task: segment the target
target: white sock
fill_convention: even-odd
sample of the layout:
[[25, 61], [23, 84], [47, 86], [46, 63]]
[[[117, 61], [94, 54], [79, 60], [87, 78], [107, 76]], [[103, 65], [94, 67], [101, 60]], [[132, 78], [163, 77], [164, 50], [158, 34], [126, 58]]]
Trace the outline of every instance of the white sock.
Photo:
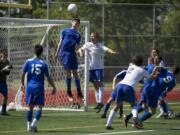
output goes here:
[[27, 123], [27, 131], [30, 131], [31, 123], [29, 120]]
[[38, 120], [34, 118], [31, 124], [31, 127], [37, 127]]
[[116, 114], [117, 113], [113, 110], [111, 110], [107, 120], [106, 127], [110, 127], [111, 126]]
[[138, 117], [138, 113], [137, 109], [132, 109], [132, 111], [133, 117], [137, 118]]
[[163, 108], [160, 106], [160, 113], [163, 114], [164, 114]]
[[104, 91], [104, 87], [99, 87], [99, 103], [103, 103], [103, 99]]
[[95, 95], [96, 103], [99, 103], [99, 90], [95, 90]]

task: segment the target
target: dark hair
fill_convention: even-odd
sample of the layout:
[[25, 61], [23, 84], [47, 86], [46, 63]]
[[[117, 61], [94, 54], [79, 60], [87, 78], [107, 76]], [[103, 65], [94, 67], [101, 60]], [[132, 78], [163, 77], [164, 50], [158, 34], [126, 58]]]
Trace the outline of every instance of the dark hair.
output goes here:
[[179, 67], [175, 65], [172, 70], [173, 74], [176, 75], [179, 73], [180, 69], [180, 67]]
[[152, 50], [154, 50], [158, 53], [156, 54], [160, 54], [160, 53], [159, 49], [155, 48], [152, 48]]
[[143, 57], [140, 55], [134, 55], [132, 59], [132, 61], [135, 65], [139, 66], [143, 65]]
[[99, 33], [97, 32], [93, 32], [90, 34], [94, 34], [92, 35], [96, 36], [97, 39], [99, 39]]
[[42, 45], [38, 45], [40, 44], [36, 45], [35, 44], [34, 51], [34, 53], [37, 54], [35, 55], [39, 57], [43, 52], [43, 48]]
[[78, 21], [76, 22], [80, 23], [80, 19], [78, 18], [72, 18], [72, 21]]

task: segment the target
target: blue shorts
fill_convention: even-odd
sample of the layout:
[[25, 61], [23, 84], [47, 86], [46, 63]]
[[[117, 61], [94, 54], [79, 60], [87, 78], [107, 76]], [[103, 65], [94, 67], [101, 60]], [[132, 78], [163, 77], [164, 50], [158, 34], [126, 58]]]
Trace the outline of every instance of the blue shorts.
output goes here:
[[156, 96], [157, 95], [152, 92], [149, 92], [144, 88], [141, 94], [141, 98], [140, 102], [144, 102], [147, 106], [153, 108], [157, 108], [158, 102], [158, 97]]
[[115, 101], [116, 97], [116, 91], [114, 91], [116, 90], [112, 91], [111, 96], [110, 96], [113, 101]]
[[0, 82], [0, 94], [1, 92], [3, 96], [6, 97], [8, 96], [8, 91], [7, 84], [3, 82]]
[[104, 76], [103, 69], [96, 69], [94, 70], [89, 70], [90, 75], [89, 76], [90, 81], [93, 82], [98, 82], [103, 81], [103, 76], [104, 78], [103, 74]]
[[116, 93], [116, 97], [115, 102], [118, 103], [125, 101], [131, 103], [136, 103], [135, 91], [134, 91], [133, 87], [123, 84], [117, 84], [115, 89]]
[[35, 87], [33, 88], [32, 86], [28, 86], [30, 87], [27, 87], [26, 92], [26, 104], [29, 105], [40, 105], [44, 106], [44, 101], [45, 99], [44, 96], [45, 98], [44, 93], [44, 88], [40, 87]]
[[76, 53], [64, 52], [63, 51], [60, 55], [60, 59], [63, 66], [65, 70], [77, 70], [78, 68], [78, 62], [77, 58]]

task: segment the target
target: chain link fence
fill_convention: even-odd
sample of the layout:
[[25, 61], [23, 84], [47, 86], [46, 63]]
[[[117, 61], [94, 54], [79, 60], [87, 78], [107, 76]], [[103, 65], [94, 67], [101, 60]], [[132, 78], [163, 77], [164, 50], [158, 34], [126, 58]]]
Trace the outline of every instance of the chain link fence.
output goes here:
[[[78, 16], [83, 20], [89, 20], [91, 25], [91, 31], [96, 31], [100, 33], [101, 37], [101, 41], [107, 46], [117, 51], [119, 53], [116, 55], [111, 55], [107, 54], [104, 59], [105, 63], [105, 81], [107, 82], [111, 81], [113, 77], [118, 71], [122, 69], [127, 68], [131, 59], [134, 54], [140, 54], [144, 56], [144, 64], [147, 64], [147, 59], [149, 56], [152, 48], [156, 48], [160, 50], [161, 56], [165, 62], [165, 65], [169, 68], [175, 65], [180, 65], [180, 31], [179, 22], [175, 21], [176, 15], [174, 15], [180, 11], [180, 5], [158, 4], [131, 4], [113, 3], [109, 4], [93, 3], [85, 3], [76, 3], [78, 7]], [[67, 13], [71, 17], [69, 13], [67, 12], [68, 2], [50, 2], [51, 8], [46, 10], [50, 13], [50, 18], [53, 19], [63, 18]], [[58, 12], [58, 16], [54, 16], [54, 8]], [[180, 74], [177, 78], [177, 81], [180, 82]]]
[[[81, 20], [89, 20], [90, 22], [91, 31], [96, 31], [100, 33], [101, 37], [101, 41], [107, 46], [117, 51], [119, 53], [115, 55], [106, 54], [104, 59], [105, 65], [105, 81], [111, 81], [116, 71], [126, 68], [131, 60], [131, 57], [135, 54], [140, 54], [144, 56], [144, 64], [147, 64], [147, 58], [149, 57], [151, 49], [154, 47], [159, 49], [162, 57], [165, 62], [165, 65], [169, 68], [175, 65], [180, 65], [180, 24], [180, 20], [177, 13], [180, 13], [180, 4], [175, 5], [167, 4], [138, 4], [128, 3], [130, 4], [122, 3], [100, 3], [92, 1], [94, 3], [82, 2], [75, 2], [78, 7], [78, 11], [77, 16], [81, 18]], [[43, 9], [40, 13], [36, 12], [32, 16], [36, 18], [43, 14], [45, 19], [64, 19], [68, 20], [72, 18], [72, 14], [68, 13], [67, 8], [70, 2], [58, 2], [50, 1], [43, 5]], [[177, 82], [180, 82], [180, 74], [177, 78]]]

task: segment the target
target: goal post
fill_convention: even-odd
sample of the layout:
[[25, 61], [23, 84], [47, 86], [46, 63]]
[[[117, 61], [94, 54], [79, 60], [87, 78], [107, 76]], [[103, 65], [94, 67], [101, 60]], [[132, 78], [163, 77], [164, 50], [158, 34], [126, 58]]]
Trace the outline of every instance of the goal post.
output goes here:
[[[43, 56], [49, 65], [51, 73], [57, 87], [57, 94], [54, 96], [51, 95], [49, 89], [49, 85], [45, 82], [45, 94], [46, 100], [45, 107], [56, 110], [78, 110], [71, 108], [71, 104], [68, 100], [66, 93], [65, 77], [65, 73], [61, 64], [54, 59], [54, 56], [57, 45], [57, 40], [60, 36], [60, 32], [63, 28], [70, 27], [71, 20], [50, 20], [44, 19], [8, 18], [4, 17], [0, 19], [0, 40], [1, 44], [0, 49], [4, 48], [8, 50], [9, 59], [13, 66], [14, 67], [8, 79], [8, 83], [10, 91], [14, 91], [15, 94], [19, 88], [20, 82], [20, 75], [22, 66], [26, 59], [33, 57], [33, 51], [34, 45], [42, 43], [48, 41], [48, 43], [44, 44], [44, 52]], [[88, 65], [88, 59], [87, 52], [85, 52], [84, 59], [79, 59], [79, 63], [78, 72], [80, 76], [81, 83], [84, 96], [84, 102], [82, 107], [77, 111], [88, 111], [88, 83], [89, 78]], [[89, 21], [81, 21], [80, 29], [79, 30], [82, 36], [82, 44], [89, 41], [90, 26]], [[76, 88], [72, 84], [72, 90], [75, 95], [76, 92]], [[22, 101], [22, 105], [25, 106], [24, 95]]]
[[32, 10], [33, 6], [32, 8], [31, 0], [29, 0], [27, 4], [22, 4], [14, 3], [0, 2], [0, 7], [5, 7], [10, 8], [8, 7], [13, 8], [18, 8], [25, 9]]

